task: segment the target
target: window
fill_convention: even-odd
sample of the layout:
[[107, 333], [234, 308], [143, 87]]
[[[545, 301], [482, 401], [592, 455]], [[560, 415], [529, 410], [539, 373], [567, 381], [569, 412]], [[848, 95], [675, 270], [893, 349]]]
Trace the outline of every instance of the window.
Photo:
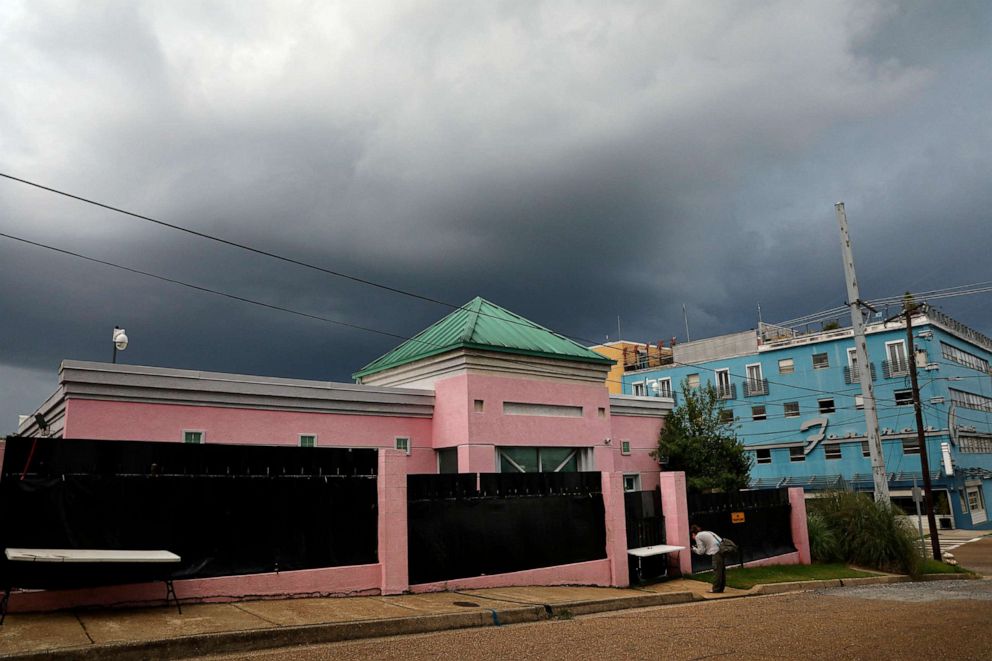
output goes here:
[[905, 343], [902, 339], [897, 341], [889, 342], [885, 345], [889, 368], [889, 375], [892, 376], [904, 375], [908, 373], [909, 366], [906, 354]]
[[767, 419], [766, 408], [763, 404], [759, 406], [752, 406], [752, 420], [757, 421], [762, 421]]
[[969, 436], [959, 434], [958, 439], [958, 452], [968, 454], [987, 454], [992, 453], [992, 437]]
[[952, 402], [962, 407], [974, 409], [986, 412], [992, 412], [992, 398], [951, 388], [950, 390]]
[[474, 412], [480, 413], [484, 413], [484, 400], [478, 399], [474, 399]]
[[905, 390], [900, 390], [894, 391], [895, 406], [900, 406], [913, 405], [913, 395], [911, 389], [907, 389]]
[[300, 434], [299, 437], [299, 443], [300, 447], [316, 447], [317, 436], [314, 434]]
[[446, 448], [437, 451], [438, 471], [439, 474], [454, 474], [458, 472], [458, 465], [457, 448]]
[[202, 444], [204, 440], [204, 431], [191, 431], [183, 431], [183, 439], [185, 443], [196, 444]]
[[829, 368], [829, 359], [827, 353], [818, 353], [812, 355], [812, 365], [813, 369], [824, 369]]
[[973, 512], [985, 510], [985, 505], [982, 490], [980, 487], [969, 487], [967, 490], [969, 509]]
[[629, 440], [621, 440], [621, 455], [631, 455], [631, 446]]
[[767, 448], [763, 449], [759, 449], [755, 451], [756, 464], [771, 464], [771, 450]]
[[794, 362], [794, 358], [786, 358], [778, 360], [778, 368], [779, 374], [793, 374], [795, 370]]
[[578, 472], [580, 463], [580, 451], [575, 448], [546, 448], [524, 447], [501, 447], [497, 449], [499, 462], [498, 469], [500, 473]]
[[606, 411], [604, 407], [599, 407], [597, 410], [598, 417], [601, 418], [605, 418], [606, 416]]
[[820, 414], [827, 414], [836, 412], [835, 406], [834, 399], [830, 398], [818, 400], [819, 410]]
[[646, 391], [644, 382], [639, 382], [632, 385], [633, 390], [632, 391], [634, 396], [644, 396]]
[[729, 369], [719, 369], [715, 371], [717, 392], [718, 396], [722, 399], [729, 399], [733, 398]]
[[721, 409], [719, 413], [719, 419], [721, 423], [733, 423], [734, 419], [733, 409]]
[[746, 394], [750, 396], [767, 394], [767, 388], [766, 383], [763, 378], [762, 367], [760, 363], [755, 363], [746, 365]]
[[857, 371], [857, 352], [856, 348], [848, 348], [847, 351], [848, 365], [853, 376]]
[[800, 447], [790, 447], [789, 449], [791, 462], [801, 462], [805, 461], [805, 455], [803, 447], [799, 446]]
[[842, 450], [840, 444], [834, 444], [830, 445], [824, 445], [824, 452], [826, 460], [838, 460], [842, 458]]
[[862, 395], [855, 395], [854, 398], [855, 404], [855, 408], [861, 411], [864, 407], [864, 399]]
[[917, 439], [902, 439], [902, 447], [903, 455], [916, 455], [920, 454], [920, 450], [919, 445]]
[[631, 474], [629, 475], [624, 475], [623, 478], [624, 491], [627, 492], [640, 491], [640, 474]]
[[990, 366], [988, 361], [980, 357], [962, 350], [954, 346], [941, 341], [941, 352], [943, 357], [948, 360], [985, 373], [990, 373]]
[[783, 405], [784, 413], [784, 417], [787, 418], [799, 417], [800, 413], [799, 402], [785, 402]]
[[664, 379], [659, 379], [657, 383], [658, 387], [658, 396], [666, 398], [672, 398], [672, 385], [671, 378], [662, 378]]
[[410, 454], [410, 439], [406, 437], [396, 437], [394, 446], [396, 450], [402, 451], [407, 454]]
[[862, 441], [861, 444], [862, 457], [871, 457], [870, 449], [868, 441]]
[[694, 373], [692, 374], [688, 374], [686, 377], [687, 384], [689, 388], [699, 388], [700, 384], [700, 377], [698, 373]]

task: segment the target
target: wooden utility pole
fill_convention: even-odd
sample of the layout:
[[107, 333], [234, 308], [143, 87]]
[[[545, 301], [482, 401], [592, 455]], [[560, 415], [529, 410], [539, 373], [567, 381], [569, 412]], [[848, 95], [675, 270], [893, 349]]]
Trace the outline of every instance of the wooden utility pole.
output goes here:
[[932, 550], [934, 559], [942, 562], [938, 531], [934, 513], [930, 471], [918, 382], [912, 322], [912, 314], [921, 306], [912, 302], [911, 298], [907, 295], [904, 301], [904, 309], [907, 337], [908, 366], [911, 382], [921, 466], [923, 475], [924, 500], [925, 504]]
[[869, 360], [864, 332], [864, 324], [851, 244], [848, 231], [846, 214], [843, 201], [834, 205], [840, 227], [843, 257], [848, 300], [854, 336], [859, 381], [862, 389], [866, 427], [866, 434], [871, 460], [874, 489], [874, 495], [876, 502], [890, 503], [888, 480], [878, 426], [878, 420]]

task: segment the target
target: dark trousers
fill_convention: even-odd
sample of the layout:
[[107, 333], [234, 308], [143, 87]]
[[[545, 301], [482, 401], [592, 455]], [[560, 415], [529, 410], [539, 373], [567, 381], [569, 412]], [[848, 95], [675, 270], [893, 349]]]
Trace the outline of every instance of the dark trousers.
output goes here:
[[721, 552], [717, 552], [711, 556], [712, 560], [712, 565], [714, 573], [713, 592], [723, 592], [725, 587], [725, 563], [724, 554]]

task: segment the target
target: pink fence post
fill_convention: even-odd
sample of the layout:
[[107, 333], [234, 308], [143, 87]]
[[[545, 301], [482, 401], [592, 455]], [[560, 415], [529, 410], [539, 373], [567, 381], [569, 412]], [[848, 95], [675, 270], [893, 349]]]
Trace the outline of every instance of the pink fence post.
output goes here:
[[381, 569], [381, 594], [385, 595], [405, 593], [409, 588], [408, 553], [406, 464], [407, 458], [405, 453], [390, 449], [379, 450], [378, 475], [377, 481], [379, 510], [378, 517], [378, 556]]
[[[662, 511], [665, 518], [666, 543], [670, 545], [682, 546], [690, 543], [686, 481], [684, 472], [676, 471], [666, 471], [660, 473], [660, 483], [662, 507]], [[687, 548], [677, 553], [678, 569], [684, 575], [692, 574], [692, 565], [691, 550]]]
[[791, 513], [791, 527], [793, 543], [799, 554], [799, 564], [811, 565], [811, 554], [809, 541], [804, 489], [800, 487], [790, 487], [788, 491]]
[[602, 472], [602, 494], [604, 503], [606, 530], [606, 548], [610, 566], [611, 578], [611, 585], [615, 587], [625, 587], [629, 585], [625, 504], [623, 485], [623, 473]]

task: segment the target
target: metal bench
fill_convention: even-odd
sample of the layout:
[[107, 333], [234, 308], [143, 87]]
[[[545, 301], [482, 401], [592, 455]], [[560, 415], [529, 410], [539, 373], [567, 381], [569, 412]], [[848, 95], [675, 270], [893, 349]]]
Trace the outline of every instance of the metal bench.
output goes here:
[[[132, 569], [138, 568], [143, 565], [165, 565], [178, 563], [182, 560], [179, 555], [165, 550], [129, 550], [5, 548], [6, 559], [13, 563], [32, 563], [30, 572], [26, 572], [23, 579], [16, 581], [19, 588], [46, 587], [52, 584], [51, 575], [56, 574], [56, 569], [69, 567], [77, 573], [86, 565], [93, 565], [109, 569], [111, 565], [122, 565]], [[181, 615], [181, 607], [175, 592], [171, 575], [165, 572], [153, 580], [163, 580], [166, 585], [166, 606], [173, 599]], [[3, 597], [0, 601], [0, 625], [2, 625], [6, 615], [9, 598], [15, 582], [12, 578], [8, 578]], [[136, 577], [146, 570], [130, 573]], [[65, 587], [56, 580], [55, 587]]]

